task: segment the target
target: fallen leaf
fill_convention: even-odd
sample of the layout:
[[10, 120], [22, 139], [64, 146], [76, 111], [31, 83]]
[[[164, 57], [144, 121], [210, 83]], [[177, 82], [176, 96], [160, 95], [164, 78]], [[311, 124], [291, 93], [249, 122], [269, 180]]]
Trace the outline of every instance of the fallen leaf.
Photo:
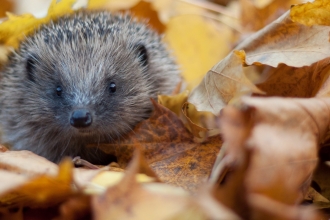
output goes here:
[[275, 20], [288, 10], [289, 10], [291, 5], [303, 2], [300, 0], [264, 0], [262, 1], [240, 0], [241, 7], [241, 18], [242, 26], [245, 31], [256, 31], [264, 27]]
[[171, 111], [153, 101], [154, 107], [154, 111], [150, 118], [138, 124], [132, 132], [122, 139], [119, 143], [107, 144], [99, 144], [97, 147], [106, 153], [116, 155], [119, 164], [124, 168], [132, 156], [133, 152], [136, 148], [142, 149], [146, 158], [146, 161], [152, 169], [156, 172], [158, 177], [163, 181], [169, 183], [194, 191], [208, 176], [210, 172], [217, 153], [221, 146], [221, 139], [219, 135], [210, 138], [201, 143], [194, 140], [194, 136], [187, 130], [180, 119]]
[[54, 219], [55, 220], [85, 220], [92, 219], [91, 206], [91, 196], [85, 195], [77, 195], [75, 196], [70, 198], [62, 204], [60, 205], [59, 212], [59, 216]]
[[140, 2], [140, 0], [124, 0], [126, 1], [118, 0], [89, 0], [87, 8], [92, 10], [99, 9], [107, 9], [111, 11], [127, 10]]
[[269, 96], [299, 97], [305, 98], [317, 96], [319, 97], [328, 96], [330, 87], [327, 85], [329, 80], [330, 60], [329, 58], [327, 58], [309, 66], [305, 66], [300, 68], [292, 67], [288, 66], [284, 64], [280, 64], [277, 68], [268, 68], [268, 78], [261, 83], [257, 84], [258, 88], [264, 91]]
[[70, 196], [74, 194], [72, 186], [72, 162], [69, 160], [65, 160], [59, 165], [59, 170], [57, 176], [51, 176], [46, 174], [38, 176], [33, 179], [28, 181], [17, 188], [12, 189], [2, 193], [0, 196], [0, 202], [3, 206], [5, 204], [9, 207], [23, 207], [25, 206], [33, 208], [44, 207], [49, 207], [58, 204], [66, 199]]
[[242, 57], [244, 58], [244, 52], [240, 51], [235, 51], [230, 53], [227, 57], [214, 66], [207, 74], [197, 88], [193, 90], [188, 99], [188, 102], [193, 104], [198, 111], [207, 111], [211, 112], [216, 115], [218, 115], [221, 109], [228, 104], [231, 99], [236, 95], [240, 93], [246, 93], [251, 92], [261, 93], [261, 91], [256, 87], [245, 77], [242, 66], [243, 62]]
[[245, 61], [247, 65], [256, 64], [262, 64], [276, 67], [282, 63], [292, 67], [298, 67], [309, 66], [330, 56], [330, 47], [326, 46], [330, 44], [329, 37], [330, 27], [317, 25], [309, 27], [293, 22], [290, 18], [289, 11], [275, 21], [251, 36], [239, 45], [238, 45], [236, 49], [245, 51], [246, 55]]
[[149, 25], [159, 33], [163, 33], [165, 31], [165, 27], [160, 21], [158, 18], [158, 16], [157, 12], [153, 9], [152, 4], [152, 3], [144, 1], [140, 1], [132, 7], [131, 6], [130, 11], [133, 15], [141, 20], [148, 20], [148, 25]]
[[182, 105], [187, 101], [189, 92], [190, 91], [186, 90], [176, 95], [158, 95], [158, 103], [167, 108], [173, 112], [179, 117], [182, 117]]
[[[252, 149], [253, 153], [251, 157], [251, 161], [246, 178], [246, 183], [247, 191], [261, 194], [268, 197], [287, 204], [294, 204], [302, 200], [307, 191], [312, 175], [317, 163], [318, 143], [325, 141], [326, 136], [330, 120], [329, 115], [330, 98], [324, 98], [299, 99], [277, 98], [250, 98], [246, 97], [242, 99], [242, 105], [239, 109], [229, 106], [223, 109], [221, 116], [221, 126], [226, 149], [224, 158], [228, 157], [233, 161], [239, 163], [243, 151], [236, 147]], [[247, 134], [243, 136], [236, 136], [240, 129]], [[242, 119], [247, 120], [249, 123], [243, 123]]]
[[[152, 192], [145, 189], [141, 185], [137, 183], [135, 177], [138, 170], [140, 158], [135, 157], [128, 167], [125, 177], [116, 185], [107, 189], [107, 191], [102, 195], [94, 197], [92, 201], [93, 215], [93, 219], [99, 220], [104, 219], [169, 219], [179, 213], [184, 211], [189, 204], [189, 200], [187, 196], [177, 194], [168, 192], [165, 194], [157, 192]], [[152, 203], [152, 209], [150, 206]]]
[[305, 200], [309, 200], [313, 201], [313, 203], [321, 202], [326, 203], [330, 203], [330, 201], [324, 197], [314, 189], [311, 187], [309, 187], [308, 191], [305, 197]]
[[168, 43], [174, 54], [177, 59], [178, 63], [181, 67], [183, 77], [188, 84], [188, 89], [194, 88], [202, 79], [204, 75], [214, 64], [227, 55], [230, 50], [230, 43], [232, 32], [232, 30], [226, 26], [215, 26], [213, 23], [209, 22], [200, 16], [194, 15], [183, 15], [181, 16], [173, 17], [166, 26], [165, 36], [164, 40]]
[[168, 95], [158, 95], [158, 103], [169, 109], [177, 115], [181, 119], [185, 126], [195, 137], [200, 138], [204, 138], [215, 135], [213, 128], [217, 128], [216, 124], [217, 122], [214, 115], [209, 112], [203, 112], [197, 111], [195, 107], [187, 102], [189, 92], [187, 90], [183, 92], [176, 95], [166, 96]]
[[[196, 196], [195, 201], [206, 214], [207, 215], [209, 219], [220, 219], [241, 220], [241, 218], [232, 210], [224, 205], [215, 198], [214, 194], [214, 190], [210, 187], [205, 187], [200, 190]], [[232, 198], [228, 198], [226, 199], [230, 199]]]
[[298, 22], [307, 26], [316, 25], [325, 25], [330, 26], [330, 19], [329, 21], [330, 13], [330, 5], [329, 1], [325, 0], [316, 0], [313, 2], [308, 2], [303, 4], [295, 5], [291, 8], [290, 13], [291, 18], [294, 22]]
[[24, 39], [30, 33], [41, 25], [47, 23], [52, 20], [53, 20], [62, 15], [68, 14], [73, 12], [72, 7], [76, 0], [71, 0], [61, 1], [57, 2], [56, 0], [52, 0], [52, 2], [48, 10], [47, 16], [39, 19], [30, 14], [26, 14], [18, 16], [11, 14], [7, 13], [8, 19], [0, 24], [0, 40], [4, 45], [9, 46], [16, 48], [19, 46], [20, 41]]
[[293, 205], [288, 205], [277, 201], [260, 194], [251, 194], [248, 198], [250, 203], [254, 210], [254, 211], [251, 217], [256, 220], [270, 219], [293, 220], [324, 220], [329, 219], [313, 207], [308, 207]]
[[11, 11], [12, 11], [13, 7], [14, 6], [12, 1], [8, 0], [3, 0], [0, 8], [0, 18], [5, 17], [6, 13], [6, 12]]
[[35, 177], [39, 175], [46, 174], [52, 176], [57, 175], [58, 171], [58, 166], [55, 164], [49, 161], [43, 157], [37, 155], [29, 151], [5, 151], [0, 153], [0, 170], [8, 171], [12, 173], [16, 173], [29, 178], [31, 177]]

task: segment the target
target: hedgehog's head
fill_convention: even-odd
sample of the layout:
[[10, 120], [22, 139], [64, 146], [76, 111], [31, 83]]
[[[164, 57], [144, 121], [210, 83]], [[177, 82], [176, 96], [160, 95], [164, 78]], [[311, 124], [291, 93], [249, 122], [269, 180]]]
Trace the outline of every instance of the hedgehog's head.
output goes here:
[[57, 22], [46, 25], [25, 40], [20, 47], [10, 58], [8, 64], [3, 72], [3, 79], [0, 83], [1, 88], [1, 105], [4, 106], [1, 116], [1, 122], [5, 128], [5, 141], [15, 143], [15, 148], [36, 149], [34, 151], [42, 155], [47, 145], [51, 148], [59, 148], [59, 154], [64, 153], [65, 148], [69, 145], [75, 148], [74, 143], [86, 143], [112, 140], [116, 139], [129, 131], [139, 122], [149, 116], [152, 109], [150, 98], [157, 98], [157, 92], [170, 92], [179, 80], [177, 67], [167, 52], [158, 35], [149, 29], [143, 24], [132, 22], [128, 16], [115, 16], [108, 13], [90, 14], [79, 13], [69, 17], [60, 18]]

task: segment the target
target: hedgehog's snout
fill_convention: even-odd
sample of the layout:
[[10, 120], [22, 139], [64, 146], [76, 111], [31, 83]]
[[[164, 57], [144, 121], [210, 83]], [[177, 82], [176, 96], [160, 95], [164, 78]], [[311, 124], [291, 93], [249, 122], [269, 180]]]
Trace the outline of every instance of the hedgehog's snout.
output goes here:
[[70, 118], [70, 123], [73, 127], [80, 128], [85, 128], [91, 125], [92, 123], [92, 116], [90, 112], [88, 110], [84, 109], [77, 109], [73, 111]]

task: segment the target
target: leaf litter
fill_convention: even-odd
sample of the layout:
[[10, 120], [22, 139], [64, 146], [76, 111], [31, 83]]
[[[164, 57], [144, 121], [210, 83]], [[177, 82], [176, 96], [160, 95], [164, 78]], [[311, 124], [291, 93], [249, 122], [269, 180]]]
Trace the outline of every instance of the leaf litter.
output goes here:
[[[315, 2], [296, 5], [286, 12], [291, 4], [302, 3], [298, 1], [237, 1], [232, 3], [235, 7], [218, 6], [221, 17], [218, 23], [208, 2], [195, 5], [191, 2], [188, 10], [171, 0], [163, 1], [132, 1], [122, 4], [115, 1], [89, 0], [90, 9], [126, 10], [130, 9], [143, 19], [149, 17], [154, 28], [163, 33], [182, 67], [184, 82], [181, 90], [185, 92], [159, 98], [160, 104], [153, 101], [155, 111], [151, 117], [137, 125], [133, 132], [127, 135], [120, 143], [102, 144], [101, 149], [118, 157], [118, 164], [94, 170], [72, 167], [72, 163], [68, 158], [57, 165], [29, 152], [11, 151], [1, 146], [0, 161], [0, 174], [3, 180], [0, 184], [0, 212], [2, 217], [20, 219], [27, 216], [48, 220], [50, 213], [54, 219], [299, 219], [327, 219], [326, 215], [318, 210], [328, 206], [330, 197], [327, 193], [327, 180], [323, 162], [319, 157], [320, 150], [326, 149], [329, 138], [330, 111], [329, 88], [329, 24], [328, 1], [316, 0]], [[18, 46], [20, 40], [27, 34], [57, 16], [72, 12], [72, 5], [77, 1], [63, 0], [58, 3], [54, 0], [46, 17], [38, 19], [30, 15], [15, 16], [9, 13], [8, 20], [0, 24], [0, 38], [4, 52]], [[241, 12], [240, 25], [237, 21], [238, 17], [224, 18], [240, 7], [246, 9]], [[313, 202], [314, 206], [300, 205], [305, 200]], [[258, 76], [257, 83], [248, 76]], [[168, 5], [178, 7], [171, 12]], [[256, 12], [247, 14], [248, 7]], [[234, 39], [243, 39], [241, 43], [234, 47], [238, 43]], [[220, 132], [212, 135], [211, 130]]]

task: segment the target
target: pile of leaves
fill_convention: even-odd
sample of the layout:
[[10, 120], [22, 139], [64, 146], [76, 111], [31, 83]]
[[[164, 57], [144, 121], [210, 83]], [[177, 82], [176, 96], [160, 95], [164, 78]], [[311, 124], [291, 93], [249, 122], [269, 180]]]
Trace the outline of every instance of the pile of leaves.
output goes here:
[[[176, 0], [145, 1], [137, 0], [122, 1], [118, 0], [90, 0], [84, 7], [91, 9], [106, 9], [112, 11], [129, 10], [142, 20], [148, 18], [152, 27], [163, 35], [182, 69], [183, 81], [170, 96], [160, 95], [157, 102], [153, 100], [154, 111], [150, 118], [138, 124], [120, 145], [104, 143], [97, 147], [105, 152], [116, 156], [118, 163], [102, 167], [96, 166], [78, 158], [74, 159], [75, 164], [83, 164], [85, 168], [74, 168], [72, 160], [67, 158], [57, 165], [28, 151], [12, 151], [0, 146], [0, 219], [190, 219], [282, 219], [299, 220], [328, 219], [326, 213], [330, 206], [329, 181], [327, 177], [329, 156], [330, 100], [330, 65], [330, 1], [322, 0], [304, 4], [297, 0], [231, 1], [226, 7], [207, 2]], [[17, 16], [8, 13], [8, 19], [0, 24], [1, 60], [6, 61], [6, 52], [17, 47], [22, 39], [41, 25], [66, 13], [72, 13], [77, 4], [76, 0], [53, 1], [46, 17], [38, 19], [29, 14]]]

